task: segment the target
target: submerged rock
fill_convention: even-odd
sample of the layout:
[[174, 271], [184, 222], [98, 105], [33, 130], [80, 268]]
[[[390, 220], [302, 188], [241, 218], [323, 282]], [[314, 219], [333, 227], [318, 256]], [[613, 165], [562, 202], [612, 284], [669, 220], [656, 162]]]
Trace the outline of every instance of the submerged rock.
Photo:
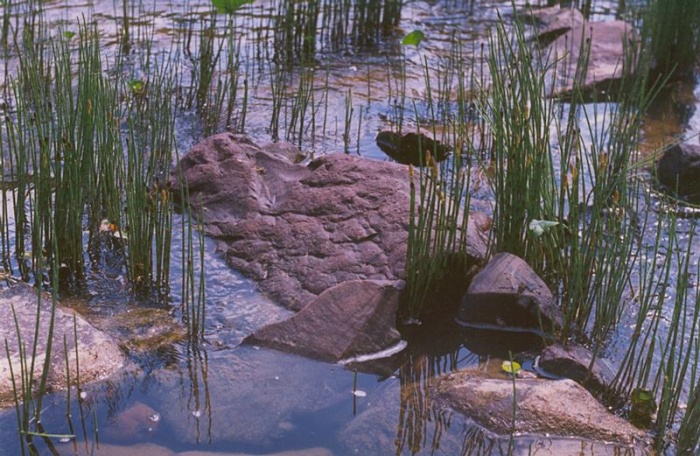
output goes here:
[[540, 22], [537, 38], [546, 59], [552, 63], [558, 58], [556, 65], [556, 80], [553, 94], [564, 96], [572, 91], [576, 75], [576, 69], [580, 54], [585, 44], [590, 43], [590, 52], [589, 61], [582, 89], [587, 95], [597, 91], [602, 95], [620, 82], [624, 74], [623, 70], [634, 70], [635, 64], [631, 62], [631, 68], [624, 68], [625, 50], [631, 45], [636, 45], [638, 40], [631, 25], [623, 21], [589, 22], [577, 9], [562, 8], [556, 7], [534, 9], [525, 13]]
[[[108, 377], [124, 366], [125, 358], [115, 341], [69, 309], [57, 307], [55, 311], [51, 356], [47, 388], [58, 390], [65, 389], [68, 385], [67, 371], [73, 384], [78, 376], [76, 365], [76, 355], [78, 358], [80, 383], [83, 384]], [[42, 294], [41, 303], [39, 307], [37, 291], [27, 284], [17, 284], [0, 292], [0, 321], [4, 322], [0, 327], [0, 340], [8, 341], [9, 355], [0, 356], [0, 406], [11, 405], [12, 385], [10, 366], [17, 380], [20, 374], [20, 354], [19, 337], [14, 323], [15, 315], [24, 348], [30, 353], [34, 342], [35, 328], [37, 315], [40, 321], [35, 364], [34, 379], [38, 381], [41, 375], [41, 368], [47, 353], [49, 324], [51, 312], [52, 298], [47, 294]], [[66, 367], [66, 356], [69, 362]]]
[[[434, 400], [443, 407], [447, 407], [462, 413], [486, 429], [497, 434], [507, 435], [513, 431], [517, 433], [538, 434], [613, 442], [621, 444], [641, 444], [645, 437], [644, 433], [621, 418], [611, 413], [580, 385], [570, 379], [558, 380], [548, 380], [527, 378], [515, 380], [516, 398], [513, 397], [514, 381], [506, 376], [498, 377], [478, 369], [467, 369], [438, 378], [431, 389]], [[517, 412], [513, 423], [513, 407]]]
[[120, 442], [128, 442], [139, 441], [150, 438], [158, 429], [160, 422], [160, 414], [149, 406], [140, 402], [136, 402], [127, 408], [119, 412], [111, 418], [109, 426], [103, 431], [108, 439]]
[[658, 180], [665, 188], [682, 196], [693, 202], [700, 202], [700, 146], [686, 143], [681, 143], [673, 146], [666, 150], [656, 164], [656, 175]]
[[410, 132], [405, 134], [389, 131], [380, 131], [376, 138], [376, 142], [379, 148], [386, 154], [394, 160], [401, 164], [417, 166], [425, 166], [428, 162], [427, 158], [429, 153], [436, 162], [444, 161], [450, 153], [450, 148], [446, 145], [421, 133]]
[[378, 352], [396, 345], [400, 340], [400, 335], [396, 328], [396, 313], [398, 309], [400, 290], [395, 282], [364, 281], [346, 281], [325, 291], [298, 313], [287, 320], [265, 326], [246, 339], [248, 343], [258, 344], [329, 362], [336, 362], [344, 359]]
[[458, 313], [458, 321], [468, 324], [494, 326], [505, 328], [515, 328], [535, 331], [554, 332], [562, 327], [563, 319], [561, 312], [555, 304], [553, 295], [546, 285], [524, 260], [509, 253], [499, 253], [490, 260], [482, 271], [476, 275], [463, 298]]
[[[272, 350], [257, 349], [244, 345], [230, 351], [209, 352], [202, 376], [188, 379], [199, 383], [183, 390], [183, 372], [160, 371], [159, 388], [151, 393], [155, 403], [169, 404], [161, 410], [163, 426], [168, 427], [172, 441], [189, 446], [204, 442], [215, 445], [254, 445], [259, 448], [271, 447], [285, 440], [307, 438], [308, 428], [290, 425], [321, 410], [330, 410], [335, 404], [350, 399], [353, 388], [353, 375], [335, 366]], [[188, 384], [186, 375], [184, 385]]]

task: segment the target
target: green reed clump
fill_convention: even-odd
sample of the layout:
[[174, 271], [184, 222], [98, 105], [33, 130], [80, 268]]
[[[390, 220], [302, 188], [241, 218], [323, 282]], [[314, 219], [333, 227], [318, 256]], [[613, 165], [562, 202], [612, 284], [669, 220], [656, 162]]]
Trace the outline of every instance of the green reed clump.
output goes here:
[[499, 21], [495, 34], [491, 39], [487, 64], [491, 78], [491, 85], [480, 102], [492, 139], [493, 159], [487, 166], [493, 169], [491, 184], [496, 200], [494, 206], [494, 248], [500, 252], [510, 252], [523, 258], [537, 270], [542, 272], [546, 254], [551, 252], [552, 248], [542, 248], [540, 240], [528, 235], [528, 226], [532, 220], [553, 220], [557, 213], [555, 172], [552, 160], [550, 129], [554, 116], [554, 102], [547, 98], [547, 74], [551, 67], [540, 67], [537, 57], [525, 44], [524, 27], [518, 23], [514, 24], [514, 37], [510, 37], [503, 22]]
[[[691, 392], [689, 401], [678, 432], [677, 444], [678, 454], [697, 454], [700, 450], [700, 385], [696, 382], [694, 387]], [[696, 353], [697, 351], [697, 337], [696, 339]]]
[[558, 293], [565, 319], [561, 340], [567, 340], [573, 331], [596, 345], [604, 341], [619, 320], [624, 308], [623, 295], [638, 247], [636, 240], [636, 214], [628, 196], [640, 189], [628, 188], [629, 161], [635, 151], [642, 113], [651, 100], [645, 79], [633, 76], [624, 70], [643, 64], [638, 54], [630, 49], [622, 66], [624, 75], [622, 84], [628, 97], [617, 104], [583, 105], [584, 94], [581, 88], [587, 70], [590, 42], [584, 42], [578, 51], [573, 90], [567, 107], [552, 99], [550, 86], [559, 62], [527, 42], [523, 26], [517, 17], [510, 33], [500, 21], [491, 42], [487, 60], [491, 83], [478, 104], [490, 138], [491, 159], [482, 164], [495, 197], [491, 250], [498, 252], [508, 251], [525, 259]]
[[[88, 230], [87, 246], [95, 246], [107, 234], [122, 251], [128, 278], [134, 286], [166, 290], [169, 277], [172, 213], [171, 190], [168, 185], [175, 147], [175, 113], [177, 109], [177, 64], [171, 56], [156, 60], [147, 44], [141, 47], [138, 73], [118, 58], [115, 69], [116, 81], [106, 75], [107, 66], [102, 59], [97, 31], [94, 25], [80, 24], [78, 34], [59, 33], [53, 37], [45, 36], [41, 22], [33, 34], [24, 34], [18, 76], [9, 78], [16, 110], [8, 115], [1, 134], [7, 153], [4, 157], [15, 191], [2, 190], [14, 209], [16, 263], [24, 280], [42, 275], [41, 260], [52, 268], [54, 257], [61, 274], [61, 287], [83, 279], [86, 241], [84, 234]], [[3, 228], [5, 244], [9, 242], [9, 226]]]
[[[657, 402], [658, 408], [652, 427], [656, 433], [655, 446], [658, 451], [668, 444], [666, 431], [676, 424], [680, 401], [686, 390], [693, 391], [697, 389], [699, 351], [697, 342], [700, 328], [700, 289], [697, 284], [692, 286], [689, 281], [691, 274], [692, 243], [694, 238], [695, 224], [690, 227], [688, 238], [681, 239], [676, 230], [677, 221], [674, 215], [657, 219], [655, 243], [646, 247], [640, 257], [637, 279], [636, 318], [626, 353], [609, 394], [611, 398], [627, 397], [635, 390], [649, 390]], [[693, 442], [686, 425], [682, 424], [685, 445], [697, 446], [697, 439]], [[693, 421], [692, 403], [684, 418]]]
[[284, 65], [290, 64], [297, 60], [303, 62], [312, 62], [316, 51], [317, 35], [317, 26], [322, 9], [321, 1], [317, 0], [309, 0], [302, 2], [278, 2], [278, 9], [276, 17], [274, 44], [275, 54], [274, 58], [277, 63]]
[[684, 79], [693, 80], [700, 53], [700, 3], [695, 0], [651, 0], [649, 10], [644, 18], [642, 33], [644, 37], [649, 43], [654, 61], [653, 71], [660, 77], [665, 78], [672, 74], [674, 79]]
[[[471, 171], [469, 158], [461, 153], [461, 144], [467, 149], [472, 147], [472, 136], [468, 130], [471, 120], [469, 107], [472, 103], [470, 86], [461, 75], [468, 74], [466, 67], [470, 60], [462, 54], [462, 48], [457, 44], [455, 50], [455, 57], [450, 65], [442, 65], [435, 69], [429, 67], [426, 59], [423, 65], [425, 78], [429, 118], [428, 123], [433, 126], [433, 135], [440, 141], [455, 144], [454, 157], [439, 164], [434, 159], [438, 152], [419, 143], [419, 156], [428, 166], [409, 169], [410, 189], [410, 216], [406, 263], [407, 293], [405, 312], [413, 319], [428, 309], [429, 297], [434, 295], [439, 285], [452, 278], [456, 280], [459, 274], [465, 274], [469, 264], [468, 232]], [[457, 106], [457, 116], [453, 118], [449, 110], [440, 109], [440, 106], [448, 106], [454, 102]], [[403, 122], [403, 107], [399, 106], [397, 116], [400, 127]], [[457, 80], [457, 87], [448, 86], [447, 81]], [[415, 119], [420, 118], [417, 108], [414, 104]], [[437, 81], [436, 93], [432, 91], [433, 81]], [[442, 129], [442, 135], [437, 134], [437, 125]]]

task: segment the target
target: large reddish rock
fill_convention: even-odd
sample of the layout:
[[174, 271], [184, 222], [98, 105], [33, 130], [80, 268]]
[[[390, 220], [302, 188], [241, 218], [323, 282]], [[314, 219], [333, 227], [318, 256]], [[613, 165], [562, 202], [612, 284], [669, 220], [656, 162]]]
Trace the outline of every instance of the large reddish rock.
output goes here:
[[523, 259], [509, 253], [499, 253], [493, 257], [485, 267], [474, 278], [462, 300], [458, 313], [458, 320], [467, 324], [492, 326], [505, 329], [514, 328], [537, 331], [554, 332], [562, 327], [563, 319], [561, 312], [555, 303], [552, 293], [543, 281]]
[[396, 283], [373, 281], [347, 281], [326, 290], [297, 314], [287, 320], [265, 326], [246, 339], [250, 343], [257, 344], [329, 362], [370, 354], [391, 348], [400, 342], [400, 333], [395, 329], [396, 312], [398, 308], [400, 291]]
[[[297, 163], [300, 153], [294, 146], [284, 143], [258, 145], [246, 136], [224, 133], [205, 139], [182, 158], [175, 185], [184, 179], [195, 213], [203, 213], [202, 223], [208, 236], [215, 238], [229, 265], [260, 282], [260, 287], [276, 301], [294, 310], [299, 310], [328, 288], [349, 280], [394, 280], [403, 279], [410, 217], [410, 185], [407, 167], [395, 163], [381, 162], [343, 154], [333, 154], [320, 157], [307, 164]], [[467, 252], [482, 260], [486, 253], [486, 233], [470, 220], [467, 236]]]
[[631, 25], [623, 21], [590, 22], [586, 20], [578, 9], [552, 7], [532, 10], [525, 13], [538, 21], [537, 39], [543, 49], [544, 56], [551, 63], [556, 60], [556, 72], [557, 80], [553, 89], [555, 94], [564, 95], [572, 91], [576, 75], [576, 68], [581, 51], [586, 43], [590, 43], [589, 61], [582, 88], [585, 93], [601, 92], [601, 96], [622, 79], [624, 66], [628, 65], [630, 70], [634, 71], [635, 66], [634, 62], [625, 62], [625, 52], [628, 47], [637, 45], [638, 40]]

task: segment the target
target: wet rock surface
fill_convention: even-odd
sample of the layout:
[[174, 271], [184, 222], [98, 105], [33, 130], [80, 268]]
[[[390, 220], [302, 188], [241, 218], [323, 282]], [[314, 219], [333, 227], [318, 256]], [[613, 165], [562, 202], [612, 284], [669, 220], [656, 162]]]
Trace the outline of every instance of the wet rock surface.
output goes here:
[[243, 135], [220, 134], [207, 139], [193, 148], [181, 161], [183, 179], [187, 183], [191, 203], [204, 208], [204, 223], [207, 234], [221, 241], [219, 247], [232, 267], [259, 281], [261, 288], [279, 302], [295, 310], [301, 309], [323, 291], [346, 280], [399, 280], [404, 272], [409, 208], [409, 184], [407, 168], [397, 164], [373, 161], [341, 154], [323, 156], [306, 165], [294, 163], [299, 151], [287, 143], [259, 146]]
[[336, 362], [342, 359], [378, 352], [397, 344], [400, 340], [400, 335], [396, 328], [396, 314], [399, 305], [400, 289], [403, 283], [371, 281], [347, 281], [326, 290], [298, 313], [285, 321], [265, 326], [246, 339], [248, 343], [257, 344], [294, 353], [328, 362]]
[[583, 346], [562, 346], [558, 344], [553, 344], [542, 351], [539, 360], [539, 367], [549, 373], [574, 380], [595, 394], [604, 392], [612, 381], [615, 375], [611, 368], [602, 360], [597, 358], [594, 360], [592, 352]]
[[[550, 380], [525, 378], [515, 380], [516, 400], [515, 432], [530, 433], [565, 437], [570, 436], [597, 441], [616, 442], [620, 444], [639, 444], [645, 437], [645, 433], [619, 417], [612, 414], [582, 387], [570, 379]], [[512, 431], [513, 397], [513, 380], [505, 375], [499, 377], [479, 369], [467, 369], [440, 377], [432, 386], [431, 392], [436, 403], [465, 415], [481, 426], [494, 433], [505, 435]]]
[[602, 94], [612, 88], [611, 84], [618, 83], [622, 79], [625, 49], [630, 42], [634, 43], [637, 39], [630, 24], [620, 20], [600, 22], [591, 22], [586, 20], [579, 10], [566, 8], [551, 7], [527, 11], [525, 14], [536, 20], [538, 24], [537, 39], [544, 48], [543, 52], [550, 63], [559, 58], [557, 65], [557, 79], [554, 89], [555, 94], [564, 96], [572, 90], [576, 73], [576, 67], [583, 44], [590, 40], [590, 58], [582, 89], [586, 93], [598, 92]]
[[458, 320], [463, 323], [475, 325], [486, 325], [507, 328], [514, 328], [538, 331], [552, 332], [561, 328], [563, 319], [560, 311], [556, 305], [552, 294], [546, 285], [523, 259], [508, 253], [499, 253], [492, 258], [483, 269], [474, 278], [462, 300], [458, 313]]
[[410, 132], [405, 134], [389, 131], [380, 131], [376, 138], [376, 142], [379, 148], [390, 157], [397, 162], [405, 165], [424, 166], [429, 163], [428, 158], [428, 153], [437, 162], [444, 161], [451, 152], [449, 147], [421, 133]]
[[692, 144], [682, 143], [673, 146], [666, 150], [658, 161], [656, 167], [656, 175], [659, 182], [669, 191], [680, 195], [693, 202], [700, 202], [700, 146]]
[[[76, 359], [76, 343], [80, 370], [80, 380], [82, 384], [105, 378], [119, 370], [125, 364], [125, 358], [115, 340], [98, 330], [80, 316], [70, 310], [57, 307], [55, 311], [54, 327], [48, 387], [52, 389], [61, 390], [67, 387], [66, 362], [67, 355], [71, 382], [77, 378]], [[19, 375], [20, 365], [20, 356], [17, 332], [14, 323], [13, 308], [17, 319], [22, 341], [29, 352], [34, 340], [38, 301], [38, 295], [33, 287], [23, 284], [17, 284], [0, 292], [0, 321], [4, 322], [0, 327], [0, 340], [6, 340], [9, 348], [9, 357], [4, 355], [0, 359], [0, 406], [11, 405], [12, 384], [10, 374], [10, 362], [15, 375]], [[34, 375], [37, 380], [41, 374], [41, 367], [47, 354], [48, 334], [52, 300], [48, 294], [43, 294], [39, 311], [40, 324], [35, 363], [37, 367]], [[77, 340], [73, 335], [77, 332]]]
[[[181, 159], [182, 178], [186, 183], [195, 212], [202, 210], [204, 227], [208, 235], [218, 240], [218, 247], [224, 254], [229, 265], [260, 282], [260, 287], [278, 302], [294, 310], [299, 310], [328, 288], [348, 280], [400, 280], [404, 273], [410, 211], [410, 186], [407, 167], [395, 163], [381, 162], [343, 154], [332, 154], [320, 157], [307, 164], [294, 163], [301, 152], [290, 144], [280, 143], [259, 146], [246, 136], [226, 133], [206, 138]], [[469, 250], [485, 254], [485, 237], [474, 223], [470, 223], [468, 243]]]
[[[422, 384], [413, 384], [397, 379], [385, 380], [386, 386], [358, 401], [356, 416], [338, 431], [338, 439], [342, 448], [337, 454], [383, 455], [388, 454], [473, 455], [493, 455], [508, 454], [510, 435], [499, 435], [475, 424], [471, 418], [444, 405], [439, 396], [437, 402], [432, 396], [435, 384], [442, 380], [424, 376]], [[648, 454], [643, 448], [586, 439], [527, 434], [516, 436], [512, 453], [519, 456], [540, 455], [560, 456], [565, 455], [589, 456], [612, 455], [640, 456]], [[421, 369], [434, 365], [434, 359], [424, 358], [412, 375], [420, 377]], [[513, 385], [509, 382], [511, 393]]]
[[122, 442], [130, 442], [146, 440], [154, 434], [158, 429], [160, 421], [160, 414], [148, 405], [137, 402], [127, 408], [121, 411], [110, 420], [110, 426], [106, 428], [105, 432], [106, 438]]

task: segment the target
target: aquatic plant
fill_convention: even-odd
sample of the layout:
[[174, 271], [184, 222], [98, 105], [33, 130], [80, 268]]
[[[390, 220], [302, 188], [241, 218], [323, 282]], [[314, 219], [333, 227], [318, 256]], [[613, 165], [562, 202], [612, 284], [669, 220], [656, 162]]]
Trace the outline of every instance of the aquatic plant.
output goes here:
[[[2, 187], [2, 242], [3, 278], [9, 281], [17, 267], [21, 280], [35, 280], [36, 288], [52, 290], [48, 332], [39, 334], [39, 315], [33, 335], [20, 334], [17, 321], [17, 339], [21, 348], [19, 364], [11, 367], [21, 450], [31, 452], [32, 438], [40, 437], [48, 443], [56, 436], [41, 429], [42, 402], [46, 393], [52, 350], [54, 312], [59, 293], [69, 294], [85, 285], [85, 259], [98, 264], [100, 255], [115, 255], [130, 286], [148, 301], [166, 302], [169, 291], [172, 217], [175, 208], [169, 183], [173, 160], [177, 157], [174, 118], [178, 108], [177, 74], [182, 72], [172, 54], [160, 60], [152, 55], [149, 34], [132, 28], [132, 40], [145, 38], [135, 59], [119, 53], [111, 62], [104, 61], [96, 25], [83, 21], [76, 32], [59, 31], [50, 37], [40, 14], [35, 22], [25, 22], [21, 41], [14, 44], [18, 62], [17, 75], [8, 75], [9, 98], [0, 130], [3, 149], [2, 164], [9, 177]], [[197, 294], [185, 296], [188, 312], [193, 315], [192, 342], [199, 342], [203, 331], [204, 305], [203, 250], [202, 238], [198, 244], [190, 237], [185, 240], [190, 260], [182, 268]], [[37, 342], [48, 340], [47, 356], [41, 366], [35, 365]], [[67, 385], [80, 384], [78, 360], [74, 370], [67, 364]], [[66, 416], [72, 430], [69, 390]], [[23, 343], [27, 339], [35, 341], [27, 350]], [[184, 222], [191, 231], [192, 220], [186, 217]], [[83, 435], [87, 435], [82, 407]], [[198, 264], [199, 280], [192, 279]]]
[[657, 77], [666, 79], [670, 76], [675, 79], [692, 80], [697, 65], [700, 52], [700, 3], [694, 0], [651, 0], [648, 11], [644, 18], [642, 34], [650, 47], [654, 61], [653, 70]]
[[[471, 169], [468, 157], [456, 151], [452, 159], [438, 164], [436, 157], [440, 156], [438, 140], [423, 144], [421, 140], [420, 125], [416, 125], [417, 150], [418, 162], [427, 166], [409, 167], [410, 190], [410, 208], [408, 242], [406, 262], [407, 292], [406, 303], [403, 312], [409, 320], [419, 317], [424, 310], [429, 309], [427, 297], [435, 295], [439, 285], [449, 278], [457, 279], [460, 274], [466, 274], [470, 261], [468, 254], [467, 233], [469, 210]], [[434, 137], [445, 143], [460, 144], [472, 144], [468, 126], [470, 122], [468, 106], [472, 103], [470, 87], [462, 77], [458, 78], [455, 103], [458, 107], [458, 118], [450, 119], [446, 111], [439, 111], [437, 106], [450, 104], [449, 94], [453, 92], [443, 87], [438, 92], [444, 98], [437, 100], [432, 98], [431, 81], [451, 80], [457, 75], [467, 74], [466, 65], [475, 61], [460, 58], [453, 60], [454, 65], [444, 66], [444, 74], [429, 67], [426, 60], [423, 64], [429, 114], [429, 123], [432, 128]], [[419, 119], [418, 110], [414, 103], [413, 108], [415, 118]], [[437, 134], [438, 125], [443, 133], [440, 138]], [[396, 116], [402, 120], [402, 113]]]

